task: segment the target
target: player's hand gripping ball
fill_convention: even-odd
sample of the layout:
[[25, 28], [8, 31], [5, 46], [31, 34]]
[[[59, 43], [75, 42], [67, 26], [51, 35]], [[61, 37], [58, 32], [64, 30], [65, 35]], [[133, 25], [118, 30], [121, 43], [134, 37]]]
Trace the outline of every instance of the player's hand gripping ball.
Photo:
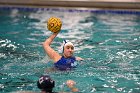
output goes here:
[[50, 18], [49, 18], [47, 22], [47, 26], [48, 30], [50, 30], [52, 32], [56, 33], [60, 31], [61, 29], [62, 23], [60, 18], [52, 17]]

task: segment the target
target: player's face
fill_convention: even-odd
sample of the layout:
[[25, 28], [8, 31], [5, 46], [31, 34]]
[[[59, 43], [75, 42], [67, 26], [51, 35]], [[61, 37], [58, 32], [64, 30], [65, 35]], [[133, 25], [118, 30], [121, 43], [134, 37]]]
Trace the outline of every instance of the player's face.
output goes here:
[[64, 47], [64, 55], [67, 57], [71, 57], [73, 55], [74, 51], [74, 47], [72, 45], [68, 45]]

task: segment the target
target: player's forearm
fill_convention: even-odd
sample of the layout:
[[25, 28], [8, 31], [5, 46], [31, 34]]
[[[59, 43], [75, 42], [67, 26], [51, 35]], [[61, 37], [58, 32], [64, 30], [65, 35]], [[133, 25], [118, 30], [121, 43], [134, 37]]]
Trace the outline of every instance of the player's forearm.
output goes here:
[[49, 38], [45, 40], [44, 45], [50, 45], [54, 39], [57, 35], [59, 33], [53, 33]]

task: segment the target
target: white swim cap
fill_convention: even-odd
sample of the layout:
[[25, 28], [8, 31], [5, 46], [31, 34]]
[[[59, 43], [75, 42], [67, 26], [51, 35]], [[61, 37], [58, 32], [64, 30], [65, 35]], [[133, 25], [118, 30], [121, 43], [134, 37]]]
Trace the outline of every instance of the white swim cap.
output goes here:
[[68, 46], [66, 45], [70, 45], [74, 47], [73, 43], [71, 42], [66, 42], [63, 47]]

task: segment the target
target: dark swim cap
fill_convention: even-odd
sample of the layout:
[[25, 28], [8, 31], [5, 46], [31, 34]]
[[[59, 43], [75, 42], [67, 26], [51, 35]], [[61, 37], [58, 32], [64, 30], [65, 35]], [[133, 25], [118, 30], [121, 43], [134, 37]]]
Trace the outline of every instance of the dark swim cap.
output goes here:
[[44, 76], [41, 76], [37, 82], [37, 84], [38, 88], [44, 91], [48, 92], [52, 92], [52, 88], [53, 89], [55, 85], [55, 81], [54, 81], [49, 77], [51, 76], [46, 75], [42, 75]]

